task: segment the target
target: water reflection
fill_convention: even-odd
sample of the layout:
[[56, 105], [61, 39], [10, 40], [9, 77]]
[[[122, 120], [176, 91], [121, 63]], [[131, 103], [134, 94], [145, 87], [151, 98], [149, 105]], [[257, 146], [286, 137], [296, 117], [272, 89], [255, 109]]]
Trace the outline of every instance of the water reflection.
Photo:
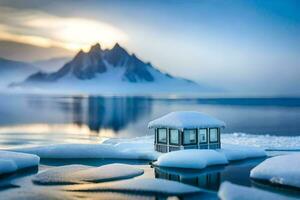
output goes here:
[[[87, 125], [91, 131], [98, 132], [102, 129], [109, 129], [117, 132], [126, 128], [128, 124], [132, 123], [136, 123], [138, 119], [142, 118], [144, 115], [148, 115], [151, 113], [152, 103], [151, 99], [147, 98], [137, 97], [110, 97], [112, 98], [104, 97], [65, 97], [61, 98], [55, 98], [50, 100], [42, 98], [29, 98], [29, 104], [35, 108], [40, 106], [42, 110], [48, 107], [55, 107], [64, 112], [68, 114], [67, 118], [69, 122], [73, 123], [80, 126]], [[54, 101], [54, 105], [50, 105], [53, 103]], [[50, 104], [47, 106], [48, 102]]]
[[207, 190], [214, 191], [218, 191], [219, 188], [222, 182], [227, 181], [237, 184], [246, 186], [250, 186], [253, 184], [249, 178], [250, 173], [251, 169], [264, 160], [264, 158], [260, 158], [258, 159], [252, 159], [235, 162], [229, 165], [225, 166], [218, 166], [206, 168], [205, 170], [180, 169], [172, 168], [163, 168], [155, 167], [154, 169], [155, 177], [170, 180], [176, 181], [191, 185]]

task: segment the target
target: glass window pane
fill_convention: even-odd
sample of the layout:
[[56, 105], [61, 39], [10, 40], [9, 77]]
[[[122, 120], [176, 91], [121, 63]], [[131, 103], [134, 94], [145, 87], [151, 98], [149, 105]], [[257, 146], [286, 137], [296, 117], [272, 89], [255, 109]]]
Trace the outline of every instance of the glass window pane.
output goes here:
[[167, 129], [163, 129], [162, 128], [158, 129], [158, 143], [167, 143]]
[[207, 129], [199, 129], [199, 143], [207, 143]]
[[183, 139], [183, 144], [196, 144], [196, 130], [184, 130]]
[[173, 129], [171, 129], [170, 132], [170, 144], [174, 144], [178, 145], [179, 143], [179, 130]]
[[210, 130], [210, 142], [218, 142], [218, 130], [215, 128], [211, 129]]

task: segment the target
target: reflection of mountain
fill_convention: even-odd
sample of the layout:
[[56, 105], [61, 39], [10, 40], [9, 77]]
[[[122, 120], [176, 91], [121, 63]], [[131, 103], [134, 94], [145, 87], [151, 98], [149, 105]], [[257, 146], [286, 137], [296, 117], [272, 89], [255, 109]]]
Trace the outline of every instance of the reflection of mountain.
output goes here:
[[124, 129], [129, 123], [136, 122], [138, 118], [145, 114], [150, 112], [151, 108], [151, 103], [149, 99], [132, 97], [126, 98], [106, 98], [92, 97], [88, 99], [88, 117], [87, 124], [91, 130], [98, 131], [102, 128], [107, 129], [113, 129], [114, 131], [118, 131]]
[[97, 132], [101, 129], [110, 129], [116, 132], [123, 129], [130, 123], [135, 122], [142, 116], [147, 113], [151, 112], [151, 100], [146, 98], [130, 97], [115, 97], [111, 98], [95, 97], [90, 97], [86, 99], [84, 98], [74, 98], [72, 102], [73, 114], [73, 123], [80, 125], [85, 124], [92, 130]]

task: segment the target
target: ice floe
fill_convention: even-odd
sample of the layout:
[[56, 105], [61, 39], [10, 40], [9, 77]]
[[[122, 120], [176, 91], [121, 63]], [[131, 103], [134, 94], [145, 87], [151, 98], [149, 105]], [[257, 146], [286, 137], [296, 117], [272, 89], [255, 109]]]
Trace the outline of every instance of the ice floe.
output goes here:
[[33, 178], [33, 182], [39, 184], [72, 184], [84, 182], [101, 182], [117, 180], [121, 179], [130, 178], [143, 174], [143, 170], [130, 165], [122, 164], [115, 163], [115, 164], [104, 165], [99, 167], [92, 167], [84, 165], [66, 165], [64, 166], [51, 168], [38, 174]]
[[222, 148], [214, 150], [212, 149], [206, 150], [202, 149], [184, 150], [172, 152], [164, 154], [154, 151], [153, 142], [153, 136], [145, 136], [147, 137], [142, 137], [130, 139], [108, 139], [99, 144], [61, 144], [26, 148], [20, 149], [11, 149], [12, 151], [16, 151], [35, 154], [43, 158], [65, 159], [68, 158], [76, 159], [81, 158], [90, 158], [113, 159], [125, 159], [148, 160], [153, 161], [157, 160], [156, 164], [159, 166], [163, 166], [187, 168], [194, 168], [201, 169], [207, 166], [223, 164], [226, 164], [231, 161], [267, 156], [265, 152], [262, 148], [242, 146], [243, 145], [222, 144]]
[[194, 169], [200, 169], [204, 168], [208, 166], [215, 165], [228, 164], [228, 161], [225, 156], [221, 153], [214, 150], [210, 150], [202, 149], [204, 150], [194, 149], [191, 149], [187, 150], [175, 151], [167, 153], [166, 153], [160, 156], [156, 162], [154, 164], [158, 166], [165, 167], [187, 168]]
[[260, 147], [265, 149], [274, 150], [300, 150], [300, 136], [280, 136], [264, 135], [260, 135], [241, 133], [222, 133], [221, 136], [222, 143], [231, 144], [244, 145], [256, 147]]
[[146, 178], [144, 179], [133, 179], [121, 181], [105, 183], [106, 184], [86, 184], [73, 186], [69, 186], [65, 187], [66, 190], [87, 192], [99, 192], [103, 191], [120, 192], [135, 192], [152, 193], [168, 195], [183, 195], [185, 194], [201, 192], [202, 190], [196, 187], [177, 182], [161, 179], [150, 179]]
[[251, 170], [250, 177], [256, 179], [268, 181], [271, 183], [276, 184], [290, 186], [300, 188], [300, 153], [296, 153], [292, 154], [280, 156], [277, 156], [267, 159]]
[[218, 195], [221, 200], [295, 200], [299, 198], [294, 197], [286, 196], [258, 189], [255, 188], [242, 186], [233, 184], [229, 182], [223, 182], [219, 190]]
[[21, 169], [38, 166], [40, 159], [38, 156], [29, 154], [15, 152], [7, 151], [0, 151], [0, 175], [2, 174], [14, 172]]
[[19, 149], [10, 149], [13, 151], [28, 153], [37, 155], [42, 158], [69, 159], [89, 158], [110, 159], [134, 159], [151, 160], [156, 159], [159, 154], [152, 149], [154, 148], [148, 149], [150, 148], [144, 148], [142, 149], [138, 147], [143, 145], [137, 144], [139, 146], [135, 146], [133, 142], [125, 145], [119, 144], [62, 144], [42, 146], [34, 147], [30, 147]]
[[266, 154], [265, 150], [261, 148], [245, 146], [241, 145], [223, 144], [221, 149], [217, 150], [219, 152], [224, 154], [228, 161], [233, 161], [247, 159], [252, 158], [265, 157], [266, 155]]
[[254, 147], [249, 147], [238, 145], [234, 145], [224, 144], [221, 149], [212, 150], [202, 149], [194, 149], [175, 151], [168, 153], [162, 154], [154, 164], [154, 165], [162, 167], [188, 168], [193, 169], [202, 169], [209, 166], [227, 164], [231, 161], [241, 160], [251, 158], [264, 157], [267, 155], [263, 149]]

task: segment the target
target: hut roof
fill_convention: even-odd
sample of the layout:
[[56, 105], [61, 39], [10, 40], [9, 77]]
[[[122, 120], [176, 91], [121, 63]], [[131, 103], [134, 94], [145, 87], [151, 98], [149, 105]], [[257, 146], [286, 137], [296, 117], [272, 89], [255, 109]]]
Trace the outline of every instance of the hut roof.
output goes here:
[[172, 112], [159, 118], [152, 121], [148, 123], [148, 128], [174, 128], [178, 129], [191, 128], [223, 128], [225, 127], [225, 123], [213, 117], [200, 112], [190, 111], [178, 111], [176, 112]]

